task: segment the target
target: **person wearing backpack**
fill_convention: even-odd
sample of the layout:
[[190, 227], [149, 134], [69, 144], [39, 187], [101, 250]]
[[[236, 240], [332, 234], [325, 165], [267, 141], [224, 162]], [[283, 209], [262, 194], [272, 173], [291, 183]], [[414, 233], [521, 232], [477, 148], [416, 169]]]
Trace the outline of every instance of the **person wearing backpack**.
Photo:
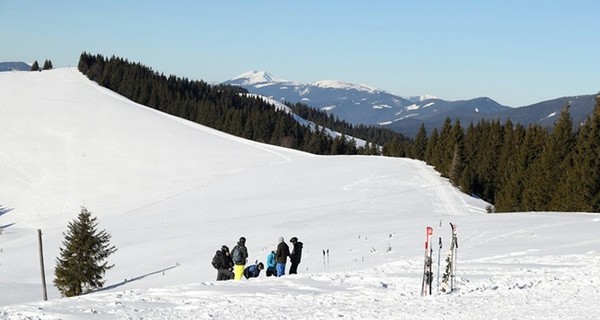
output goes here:
[[276, 265], [277, 277], [279, 277], [285, 275], [285, 270], [287, 259], [287, 258], [290, 254], [289, 249], [289, 247], [285, 242], [283, 237], [279, 237], [279, 242], [276, 253], [276, 260], [277, 264]]
[[258, 277], [260, 275], [260, 271], [264, 269], [264, 265], [261, 261], [257, 264], [248, 266], [249, 267], [246, 267], [243, 274], [246, 279]]
[[271, 253], [267, 256], [266, 263], [267, 263], [266, 276], [268, 277], [272, 276], [276, 276], [276, 253], [275, 251], [271, 251]]
[[290, 256], [291, 266], [289, 272], [291, 274], [297, 274], [297, 269], [299, 264], [301, 260], [301, 256], [302, 252], [303, 244], [302, 242], [299, 242], [297, 237], [292, 237], [294, 238], [289, 239], [293, 246], [292, 252]]
[[221, 250], [217, 251], [213, 258], [212, 263], [213, 267], [218, 270], [217, 281], [229, 280], [234, 278], [233, 268], [234, 264], [229, 252], [229, 248], [225, 245], [223, 245]]
[[241, 237], [236, 245], [231, 252], [231, 256], [235, 265], [234, 266], [234, 280], [240, 280], [243, 276], [245, 265], [247, 261], [248, 255], [247, 249], [245, 245], [246, 239], [245, 237]]

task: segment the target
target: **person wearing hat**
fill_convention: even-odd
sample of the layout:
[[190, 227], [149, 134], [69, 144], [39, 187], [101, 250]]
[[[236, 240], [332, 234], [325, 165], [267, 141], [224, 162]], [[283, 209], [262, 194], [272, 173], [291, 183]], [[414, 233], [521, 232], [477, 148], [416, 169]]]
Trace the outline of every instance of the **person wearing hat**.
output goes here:
[[299, 264], [301, 260], [301, 256], [302, 252], [303, 244], [302, 242], [299, 242], [297, 237], [292, 237], [294, 238], [289, 239], [293, 246], [292, 252], [290, 256], [291, 266], [289, 272], [291, 274], [297, 274], [297, 269]]
[[257, 263], [259, 264], [250, 265], [250, 266], [245, 268], [244, 272], [244, 276], [246, 279], [258, 277], [260, 275], [260, 271], [264, 269], [264, 264], [261, 262]]
[[238, 242], [236, 246], [232, 249], [231, 256], [233, 261], [235, 265], [234, 268], [234, 280], [241, 280], [243, 276], [244, 271], [248, 256], [248, 252], [245, 245], [246, 239], [245, 237], [241, 237]]
[[234, 264], [230, 255], [229, 248], [225, 245], [223, 245], [220, 252], [218, 252], [219, 262], [218, 266], [218, 270], [217, 281], [225, 280], [229, 280], [234, 278], [233, 268]]
[[277, 247], [276, 256], [276, 263], [277, 261], [276, 267], [277, 277], [279, 277], [283, 275], [285, 275], [285, 268], [287, 260], [287, 258], [290, 254], [289, 249], [289, 247], [285, 242], [283, 237], [279, 237], [279, 243]]

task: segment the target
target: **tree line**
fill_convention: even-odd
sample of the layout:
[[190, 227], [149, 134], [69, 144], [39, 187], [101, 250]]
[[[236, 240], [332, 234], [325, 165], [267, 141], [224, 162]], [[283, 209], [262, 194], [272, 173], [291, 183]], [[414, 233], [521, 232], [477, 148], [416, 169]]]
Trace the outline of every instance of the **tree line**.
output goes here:
[[[331, 121], [341, 128], [342, 135], [334, 137], [326, 133], [322, 127], [313, 128], [304, 126], [294, 120], [293, 116], [283, 111], [279, 111], [259, 97], [250, 96], [244, 88], [226, 85], [210, 85], [203, 81], [194, 81], [172, 75], [167, 76], [139, 63], [132, 63], [125, 59], [113, 56], [108, 58], [98, 54], [94, 55], [84, 52], [80, 57], [78, 69], [90, 79], [136, 102], [154, 109], [241, 137], [256, 141], [300, 150], [318, 154], [380, 154], [380, 149], [374, 144], [358, 147], [355, 140], [346, 137], [366, 138], [377, 137], [380, 146], [395, 139], [399, 141], [407, 140], [403, 135], [381, 128], [355, 128], [338, 120], [331, 119], [323, 112], [318, 116], [311, 112], [318, 125], [325, 126], [321, 121]], [[308, 108], [298, 105], [297, 109]]]
[[54, 68], [53, 67], [51, 60], [45, 60], [45, 61], [41, 70], [40, 69], [39, 65], [37, 60], [35, 60], [32, 65], [31, 67], [31, 71], [32, 71], [50, 70]]
[[424, 160], [465, 193], [475, 195], [495, 205], [489, 211], [507, 212], [530, 211], [600, 212], [600, 95], [592, 113], [585, 122], [575, 126], [566, 105], [550, 131], [538, 125], [525, 126], [508, 122], [482, 120], [464, 129], [458, 119], [453, 123], [448, 117], [440, 129], [435, 129], [429, 136], [422, 125], [416, 138], [411, 142], [414, 158]]

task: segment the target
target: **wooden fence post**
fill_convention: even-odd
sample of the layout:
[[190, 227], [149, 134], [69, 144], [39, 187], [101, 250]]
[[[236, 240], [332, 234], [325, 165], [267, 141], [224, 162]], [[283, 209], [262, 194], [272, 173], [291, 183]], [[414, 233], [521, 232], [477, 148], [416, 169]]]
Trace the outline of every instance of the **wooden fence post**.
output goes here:
[[42, 233], [41, 229], [38, 229], [39, 250], [40, 261], [43, 292], [43, 297], [44, 301], [48, 301], [47, 294], [46, 281], [45, 276], [45, 272], [43, 254], [42, 237]]

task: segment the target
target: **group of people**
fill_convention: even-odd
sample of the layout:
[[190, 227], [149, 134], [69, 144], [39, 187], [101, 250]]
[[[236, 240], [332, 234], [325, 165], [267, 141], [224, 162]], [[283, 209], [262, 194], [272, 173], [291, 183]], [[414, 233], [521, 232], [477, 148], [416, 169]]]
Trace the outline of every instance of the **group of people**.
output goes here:
[[[223, 245], [220, 251], [217, 251], [212, 263], [214, 267], [218, 270], [217, 281], [233, 279], [239, 281], [243, 276], [247, 279], [259, 276], [262, 269], [264, 271], [264, 265], [261, 261], [247, 267], [248, 251], [245, 245], [246, 241], [245, 237], [241, 237], [236, 245], [230, 252], [227, 246]], [[285, 275], [286, 266], [288, 257], [290, 258], [291, 266], [289, 270], [289, 274], [297, 274], [297, 269], [301, 259], [303, 243], [298, 241], [298, 237], [293, 237], [289, 240], [293, 247], [291, 253], [289, 246], [285, 242], [283, 237], [279, 237], [276, 251], [271, 251], [267, 257], [267, 268], [266, 273], [267, 277], [274, 276], [279, 277]]]

